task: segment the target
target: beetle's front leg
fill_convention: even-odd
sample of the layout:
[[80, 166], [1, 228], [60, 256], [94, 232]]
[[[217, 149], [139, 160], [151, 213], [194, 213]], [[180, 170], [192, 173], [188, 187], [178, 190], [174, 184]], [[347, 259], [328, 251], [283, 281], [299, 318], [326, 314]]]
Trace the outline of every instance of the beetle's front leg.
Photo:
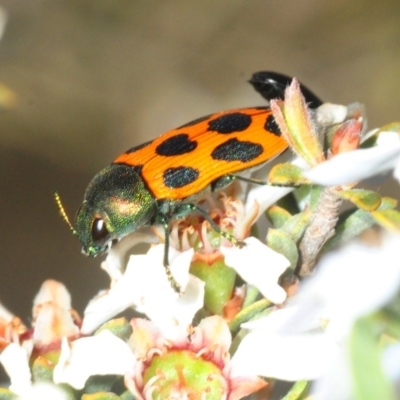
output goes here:
[[172, 287], [177, 293], [182, 294], [181, 286], [177, 283], [172, 274], [169, 265], [169, 247], [170, 243], [169, 232], [169, 226], [168, 219], [163, 215], [159, 216], [159, 221], [163, 228], [164, 232], [165, 242], [163, 262], [167, 277]]

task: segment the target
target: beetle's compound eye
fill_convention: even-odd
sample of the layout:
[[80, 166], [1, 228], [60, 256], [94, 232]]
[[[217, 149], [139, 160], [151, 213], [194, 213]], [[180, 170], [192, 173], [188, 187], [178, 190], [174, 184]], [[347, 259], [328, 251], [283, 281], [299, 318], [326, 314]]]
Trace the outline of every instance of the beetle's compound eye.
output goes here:
[[97, 242], [106, 239], [109, 234], [109, 232], [103, 219], [100, 218], [96, 218], [93, 222], [91, 231], [93, 242]]

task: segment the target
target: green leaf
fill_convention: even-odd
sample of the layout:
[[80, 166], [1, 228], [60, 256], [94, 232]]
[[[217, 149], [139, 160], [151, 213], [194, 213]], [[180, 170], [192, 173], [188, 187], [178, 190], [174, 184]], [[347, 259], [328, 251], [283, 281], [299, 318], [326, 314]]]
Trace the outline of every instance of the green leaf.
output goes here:
[[126, 391], [120, 395], [121, 400], [135, 400], [135, 398], [131, 392], [127, 391]]
[[[287, 140], [292, 149], [312, 167], [324, 160], [323, 150], [317, 134], [316, 135], [315, 127], [312, 121], [312, 113], [308, 108], [300, 89], [299, 84], [295, 79], [285, 91], [285, 100], [281, 109], [286, 123], [287, 130], [281, 129], [283, 137]], [[279, 115], [275, 115], [275, 111], [272, 102], [271, 108], [279, 126], [281, 126]], [[286, 133], [288, 129], [289, 134]]]
[[398, 200], [394, 198], [388, 197], [382, 197], [382, 200], [381, 205], [379, 208], [379, 210], [391, 209], [395, 209], [396, 208], [398, 204]]
[[53, 370], [56, 364], [46, 358], [41, 356], [38, 356], [33, 363], [31, 368], [32, 376], [35, 381], [41, 381], [52, 382], [53, 380]]
[[270, 207], [266, 210], [266, 215], [268, 219], [274, 227], [278, 229], [281, 228], [284, 223], [290, 219], [291, 215], [290, 213], [283, 208], [275, 205]]
[[310, 386], [310, 382], [308, 381], [299, 381], [294, 383], [294, 384], [290, 390], [282, 400], [299, 400], [304, 399], [304, 396], [306, 396], [308, 392], [308, 390]]
[[117, 395], [115, 393], [109, 392], [96, 392], [98, 393], [87, 394], [83, 394], [81, 398], [81, 400], [120, 400], [121, 398]]
[[400, 293], [398, 293], [396, 298], [394, 299], [387, 305], [383, 309], [376, 311], [373, 315], [378, 321], [382, 327], [382, 331], [384, 331], [389, 340], [400, 341], [400, 311], [399, 313], [400, 304], [399, 300]]
[[[365, 211], [359, 209], [355, 211], [352, 211], [350, 215], [344, 219], [341, 217], [337, 226], [335, 230], [335, 234], [326, 242], [322, 249], [322, 252], [326, 252], [330, 250], [346, 243], [374, 225], [375, 221], [371, 214]], [[347, 212], [345, 215], [347, 216]]]
[[395, 132], [400, 133], [400, 122], [396, 121], [385, 125], [383, 127], [379, 128], [378, 134], [381, 134], [379, 133], [387, 131], [391, 131]]
[[379, 348], [377, 330], [373, 323], [367, 317], [358, 319], [355, 323], [349, 337], [349, 344], [350, 364], [352, 372], [354, 397], [355, 400], [375, 400], [379, 399], [392, 400], [396, 399], [395, 391], [389, 381], [388, 377], [384, 374], [381, 363], [381, 352]]
[[311, 216], [311, 212], [302, 212], [297, 214], [293, 216], [287, 221], [284, 224], [281, 228], [281, 230], [289, 235], [292, 240], [296, 243], [299, 241], [308, 225]]
[[244, 299], [242, 306], [242, 310], [243, 309], [254, 303], [260, 295], [260, 292], [255, 286], [248, 284], [246, 286], [246, 291]]
[[[286, 195], [278, 200], [276, 204], [278, 206], [284, 209], [290, 213], [292, 215], [296, 214], [300, 212], [300, 207], [299, 209], [298, 201], [294, 193], [294, 191], [292, 191]], [[306, 185], [304, 185], [300, 187], [309, 187]], [[295, 191], [297, 192], [300, 188], [297, 188]]]
[[18, 398], [18, 396], [9, 390], [5, 388], [1, 388], [0, 386], [0, 400], [17, 400]]
[[270, 248], [283, 255], [290, 261], [290, 267], [293, 271], [296, 268], [299, 256], [297, 247], [295, 243], [288, 233], [281, 230], [275, 229], [269, 229], [267, 237], [267, 244]]
[[360, 148], [369, 148], [374, 146], [375, 145], [378, 138], [381, 133], [387, 131], [392, 131], [400, 133], [400, 122], [395, 122], [385, 125], [377, 130], [373, 135], [363, 142], [360, 146]]
[[109, 375], [94, 375], [89, 377], [85, 385], [84, 392], [86, 393], [95, 394], [104, 392], [108, 393], [119, 379], [122, 382], [123, 378], [117, 375]]
[[323, 186], [318, 185], [314, 185], [310, 187], [309, 202], [309, 207], [310, 211], [315, 211], [316, 208], [319, 203], [319, 200], [322, 193], [325, 189]]
[[[326, 242], [322, 250], [325, 252], [344, 244], [348, 242], [376, 224], [376, 220], [371, 213], [359, 209], [355, 211], [351, 210], [346, 212], [341, 215], [333, 237]], [[398, 202], [396, 199], [388, 197], [382, 197], [382, 201], [378, 211], [391, 210], [396, 207]]]
[[226, 304], [232, 297], [232, 292], [235, 284], [236, 274], [235, 270], [226, 265], [223, 259], [218, 259], [210, 265], [203, 260], [192, 261], [189, 272], [201, 279], [205, 282], [205, 288], [204, 305], [206, 309], [214, 314], [223, 315], [223, 311]]
[[[235, 353], [238, 347], [245, 336], [249, 333], [248, 329], [244, 328], [240, 329], [240, 325], [245, 322], [252, 321], [259, 319], [268, 315], [273, 311], [273, 307], [268, 307], [261, 310], [255, 313], [250, 317], [248, 313], [248, 318], [247, 318], [239, 323], [230, 324], [230, 329], [232, 334], [233, 340], [229, 350], [231, 357]], [[264, 299], [259, 301], [266, 301]]]
[[302, 169], [292, 164], [288, 163], [284, 163], [280, 164], [276, 164], [271, 170], [268, 179], [268, 183], [273, 185], [286, 186], [298, 186], [302, 184], [311, 184], [311, 182], [307, 179], [302, 176]]
[[[319, 185], [303, 185], [295, 190], [294, 194], [299, 204], [307, 204], [308, 211], [315, 211], [316, 208], [319, 202], [319, 197], [320, 199], [321, 194], [325, 188]], [[304, 209], [304, 205], [300, 208]]]
[[366, 211], [373, 211], [377, 209], [381, 205], [381, 201], [382, 201], [381, 197], [378, 193], [371, 190], [357, 189], [351, 189], [347, 190], [344, 190], [337, 193], [343, 199], [350, 201], [357, 206], [357, 207]]
[[122, 317], [123, 318], [117, 318], [109, 321], [104, 324], [99, 328], [97, 330], [94, 335], [96, 335], [105, 330], [109, 331], [119, 338], [125, 341], [127, 341], [131, 335], [132, 333], [132, 328], [130, 324], [127, 319]]
[[374, 218], [376, 221], [378, 223], [383, 227], [391, 231], [400, 232], [400, 212], [396, 210], [385, 209], [387, 210], [382, 210], [374, 211], [371, 213]]
[[229, 324], [230, 331], [234, 333], [238, 331], [241, 324], [248, 321], [257, 316], [269, 307], [272, 312], [272, 303], [266, 299], [262, 299], [254, 303], [243, 309], [238, 313], [236, 315]]

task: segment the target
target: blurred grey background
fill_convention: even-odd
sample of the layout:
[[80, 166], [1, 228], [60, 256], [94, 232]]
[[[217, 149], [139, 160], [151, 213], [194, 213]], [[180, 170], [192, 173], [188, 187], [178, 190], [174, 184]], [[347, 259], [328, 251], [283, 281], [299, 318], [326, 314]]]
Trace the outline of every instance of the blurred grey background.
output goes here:
[[82, 313], [86, 303], [99, 289], [108, 285], [107, 275], [99, 269], [100, 259], [88, 259], [80, 254], [80, 245], [59, 217], [53, 202], [52, 191], [57, 188], [70, 216], [74, 217], [87, 184], [94, 174], [107, 165], [122, 151], [200, 116], [228, 108], [264, 104], [262, 100], [246, 82], [253, 72], [261, 70], [279, 71], [297, 77], [325, 100], [340, 103], [360, 101], [367, 105], [369, 127], [377, 126], [399, 119], [400, 89], [400, 0], [394, 0], [324, 0], [206, 0], [200, 1], [172, 0], [163, 2], [136, 0], [0, 0], [0, 5], [8, 13], [8, 22], [0, 46], [0, 82], [16, 93], [17, 102], [13, 109], [1, 111], [0, 172], [0, 301], [29, 323], [32, 300], [43, 280], [50, 277], [64, 282], [72, 293], [74, 307]]

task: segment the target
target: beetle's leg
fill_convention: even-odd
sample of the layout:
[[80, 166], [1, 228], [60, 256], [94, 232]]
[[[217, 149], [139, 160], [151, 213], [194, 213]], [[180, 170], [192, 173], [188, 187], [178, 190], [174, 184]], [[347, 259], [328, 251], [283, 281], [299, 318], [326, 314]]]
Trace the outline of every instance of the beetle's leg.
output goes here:
[[240, 180], [248, 183], [260, 185], [268, 185], [270, 184], [266, 181], [252, 178], [248, 178], [238, 175], [229, 174], [215, 180], [212, 184], [212, 190], [214, 191], [218, 191], [223, 189], [230, 185], [233, 181], [238, 180]]
[[229, 174], [215, 180], [211, 185], [212, 191], [218, 191], [223, 189], [230, 185], [233, 181], [238, 180], [252, 184], [259, 185], [266, 185], [278, 187], [298, 187], [295, 185], [282, 185], [272, 184], [267, 181], [259, 179], [251, 178], [244, 177], [240, 175], [237, 175]]
[[164, 254], [163, 264], [165, 268], [166, 273], [168, 280], [175, 291], [180, 294], [182, 293], [180, 285], [177, 283], [173, 276], [169, 267], [169, 225], [167, 220], [163, 215], [160, 222], [164, 230], [165, 241]]
[[240, 180], [251, 184], [260, 185], [267, 185], [275, 187], [288, 187], [295, 188], [299, 186], [300, 185], [288, 185], [276, 184], [272, 184], [266, 181], [259, 179], [249, 178], [238, 175], [229, 175], [232, 183], [235, 180]]
[[199, 206], [196, 205], [191, 203], [189, 203], [184, 205], [191, 209], [189, 210], [192, 211], [196, 211], [200, 213], [204, 218], [204, 219], [208, 221], [213, 229], [223, 237], [228, 240], [234, 245], [240, 247], [241, 247], [245, 246], [245, 242], [239, 240], [232, 235], [225, 231], [221, 229], [218, 225], [210, 216], [206, 211]]

